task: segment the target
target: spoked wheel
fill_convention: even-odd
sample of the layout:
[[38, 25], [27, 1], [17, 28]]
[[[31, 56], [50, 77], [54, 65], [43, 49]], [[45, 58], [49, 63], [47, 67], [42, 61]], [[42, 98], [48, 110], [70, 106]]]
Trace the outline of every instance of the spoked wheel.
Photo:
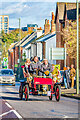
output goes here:
[[53, 96], [52, 93], [50, 97], [49, 95], [49, 100], [52, 100]]
[[60, 99], [60, 86], [58, 84], [56, 87], [55, 95], [56, 101], [59, 101]]
[[22, 86], [20, 86], [19, 91], [19, 97], [21, 101], [23, 97], [23, 91]]
[[27, 101], [29, 97], [29, 89], [28, 85], [25, 85], [25, 89], [24, 91], [25, 97], [26, 102]]

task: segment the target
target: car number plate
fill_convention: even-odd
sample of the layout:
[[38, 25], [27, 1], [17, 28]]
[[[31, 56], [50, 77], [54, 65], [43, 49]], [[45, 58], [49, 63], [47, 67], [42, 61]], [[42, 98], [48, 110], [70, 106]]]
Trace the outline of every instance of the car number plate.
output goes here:
[[51, 96], [51, 91], [47, 91], [47, 96]]

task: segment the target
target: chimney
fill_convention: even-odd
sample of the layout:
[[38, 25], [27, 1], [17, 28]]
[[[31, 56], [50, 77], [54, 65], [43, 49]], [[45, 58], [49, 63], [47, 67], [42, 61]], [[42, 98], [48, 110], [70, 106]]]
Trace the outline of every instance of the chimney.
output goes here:
[[49, 33], [50, 31], [50, 27], [49, 20], [46, 19], [45, 22], [44, 29], [44, 33], [45, 35]]
[[55, 32], [55, 28], [54, 19], [55, 17], [53, 12], [52, 11], [52, 15], [51, 26], [51, 33], [54, 33]]
[[37, 28], [37, 38], [41, 36], [42, 36], [43, 32], [43, 29], [40, 27], [41, 28]]

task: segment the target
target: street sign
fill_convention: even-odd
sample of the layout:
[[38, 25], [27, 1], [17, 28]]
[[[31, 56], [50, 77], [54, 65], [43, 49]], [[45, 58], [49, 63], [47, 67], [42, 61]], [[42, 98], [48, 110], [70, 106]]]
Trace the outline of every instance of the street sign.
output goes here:
[[3, 64], [4, 68], [8, 68], [8, 60], [5, 56], [3, 59]]
[[49, 52], [50, 51], [49, 55], [51, 56], [49, 58], [52, 60], [64, 60], [65, 58], [65, 49], [63, 48], [50, 48]]
[[4, 58], [5, 63], [7, 60], [7, 58]]
[[15, 64], [15, 67], [18, 67], [18, 64]]

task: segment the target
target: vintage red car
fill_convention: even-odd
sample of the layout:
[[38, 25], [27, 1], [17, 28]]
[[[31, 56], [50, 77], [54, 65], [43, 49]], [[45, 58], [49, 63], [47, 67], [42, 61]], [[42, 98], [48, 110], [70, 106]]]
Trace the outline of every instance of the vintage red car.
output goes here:
[[29, 82], [28, 84], [25, 80], [21, 80], [20, 83], [21, 83], [19, 89], [19, 96], [21, 100], [23, 97], [23, 93], [25, 97], [26, 102], [29, 98], [30, 93], [32, 95], [48, 96], [50, 101], [51, 99], [52, 101], [52, 99], [55, 94], [56, 101], [59, 101], [60, 99], [60, 92], [61, 94], [60, 89], [60, 84], [57, 79], [55, 80], [51, 78], [48, 76], [46, 78], [42, 76], [43, 77], [37, 76], [38, 77], [34, 77], [32, 83], [31, 82], [31, 87], [29, 87]]

